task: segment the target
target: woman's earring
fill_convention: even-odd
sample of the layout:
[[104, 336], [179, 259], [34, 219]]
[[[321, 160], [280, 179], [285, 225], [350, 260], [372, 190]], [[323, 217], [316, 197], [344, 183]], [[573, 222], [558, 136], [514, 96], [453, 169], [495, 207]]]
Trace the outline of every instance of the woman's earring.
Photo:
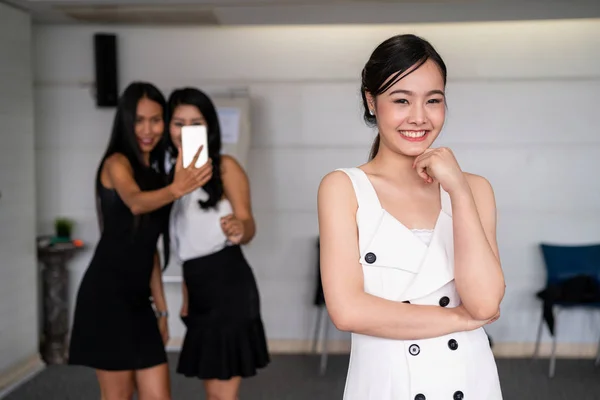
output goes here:
[[374, 112], [371, 108], [369, 111], [371, 116], [375, 115], [374, 114]]

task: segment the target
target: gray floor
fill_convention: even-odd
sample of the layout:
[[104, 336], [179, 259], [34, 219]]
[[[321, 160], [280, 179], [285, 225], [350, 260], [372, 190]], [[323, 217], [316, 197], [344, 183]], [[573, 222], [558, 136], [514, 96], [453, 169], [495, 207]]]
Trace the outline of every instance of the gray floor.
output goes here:
[[[317, 371], [319, 361], [317, 356], [281, 355], [273, 357], [272, 364], [257, 376], [244, 382], [242, 387], [241, 400], [335, 400], [342, 398], [348, 356], [330, 356], [327, 374], [323, 377], [318, 376]], [[558, 360], [555, 378], [551, 380], [547, 378], [548, 361], [544, 359], [535, 361], [524, 359], [507, 360], [499, 358], [498, 365], [505, 400], [600, 400], [600, 368], [594, 368], [593, 360]], [[3, 400], [99, 400], [99, 394], [93, 371], [84, 368], [64, 366], [53, 366], [47, 368], [28, 382], [9, 395]], [[204, 399], [201, 384], [197, 381], [172, 374], [173, 400]], [[177, 361], [177, 354], [170, 354], [171, 370]]]

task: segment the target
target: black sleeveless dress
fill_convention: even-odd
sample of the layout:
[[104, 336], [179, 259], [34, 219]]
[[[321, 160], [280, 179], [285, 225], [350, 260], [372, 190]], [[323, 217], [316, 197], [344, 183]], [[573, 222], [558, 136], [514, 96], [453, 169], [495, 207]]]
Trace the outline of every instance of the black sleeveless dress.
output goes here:
[[[150, 281], [153, 268], [158, 238], [168, 225], [169, 206], [135, 217], [114, 190], [103, 187], [97, 178], [97, 186], [102, 216], [102, 234], [90, 264], [79, 287], [70, 342], [69, 364], [87, 366], [96, 369], [116, 371], [144, 369], [167, 362], [165, 349], [158, 327], [158, 322], [151, 305]], [[136, 180], [142, 190], [154, 190], [165, 186], [165, 177], [149, 168], [136, 173]]]

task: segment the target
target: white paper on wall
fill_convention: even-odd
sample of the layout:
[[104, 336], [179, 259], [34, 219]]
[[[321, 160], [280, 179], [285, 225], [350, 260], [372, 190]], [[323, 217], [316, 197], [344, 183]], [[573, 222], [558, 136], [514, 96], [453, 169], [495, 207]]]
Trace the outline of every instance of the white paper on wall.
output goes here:
[[226, 143], [233, 144], [237, 143], [239, 137], [241, 112], [238, 108], [230, 107], [219, 107], [217, 110], [220, 125], [221, 129], [221, 137], [222, 143]]

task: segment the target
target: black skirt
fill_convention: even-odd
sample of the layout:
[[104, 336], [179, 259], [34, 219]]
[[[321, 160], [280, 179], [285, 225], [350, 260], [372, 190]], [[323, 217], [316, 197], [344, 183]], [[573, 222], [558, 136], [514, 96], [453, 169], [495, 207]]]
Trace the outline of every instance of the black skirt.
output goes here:
[[106, 292], [94, 297], [89, 291], [83, 290], [79, 293], [70, 343], [69, 356], [69, 365], [87, 366], [95, 369], [113, 371], [139, 370], [156, 366], [167, 362], [166, 352], [158, 326], [157, 320], [149, 300], [144, 305], [132, 307], [130, 302], [121, 299], [116, 296], [112, 297]]
[[187, 317], [182, 318], [187, 328], [176, 372], [189, 377], [226, 380], [235, 377], [250, 377], [256, 375], [257, 369], [265, 367], [270, 361], [265, 333], [261, 318], [259, 293], [253, 273], [242, 252], [240, 246], [228, 246], [217, 253], [187, 261], [183, 265], [184, 280], [187, 286], [189, 300]]
[[[135, 262], [141, 261], [133, 256], [129, 263], [123, 262], [110, 262], [96, 257], [85, 274], [78, 291], [70, 342], [69, 357], [69, 364], [87, 366], [95, 369], [115, 371], [138, 370], [156, 366], [167, 362], [165, 347], [158, 326], [158, 322], [150, 300], [149, 277], [136, 269], [132, 279], [127, 279], [127, 272], [118, 273], [114, 267], [125, 266], [131, 267]], [[152, 257], [148, 263], [152, 267]], [[140, 288], [145, 283], [146, 288]]]

